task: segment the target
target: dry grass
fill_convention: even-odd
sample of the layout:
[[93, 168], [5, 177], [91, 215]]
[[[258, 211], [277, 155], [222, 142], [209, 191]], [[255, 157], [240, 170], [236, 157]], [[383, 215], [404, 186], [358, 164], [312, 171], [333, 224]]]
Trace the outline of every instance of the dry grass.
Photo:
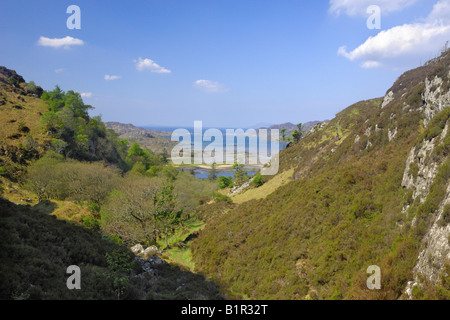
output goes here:
[[[69, 221], [77, 224], [81, 224], [81, 220], [91, 215], [86, 206], [69, 201], [63, 201], [51, 200], [51, 205], [46, 205], [45, 202], [35, 208], [37, 210], [48, 213], [55, 216], [59, 219]], [[34, 206], [38, 205], [38, 199], [35, 194], [21, 187], [19, 184], [10, 182], [3, 178], [0, 178], [2, 180], [4, 187], [4, 191], [2, 196], [11, 202], [20, 205], [27, 205]]]
[[292, 176], [294, 172], [294, 168], [281, 173], [277, 175], [273, 178], [260, 187], [258, 188], [251, 189], [241, 194], [235, 195], [232, 199], [234, 203], [239, 204], [246, 202], [246, 201], [262, 199], [266, 197], [276, 191], [279, 187], [284, 185], [291, 181]]
[[[1, 100], [5, 101], [4, 105], [0, 106], [0, 127], [2, 128], [0, 131], [0, 143], [6, 143], [10, 145], [18, 146], [20, 143], [24, 143], [24, 138], [28, 135], [32, 136], [36, 142], [41, 143], [46, 139], [43, 131], [40, 125], [41, 114], [45, 113], [48, 109], [47, 104], [38, 98], [19, 95], [5, 90], [1, 90]], [[31, 130], [28, 132], [21, 132], [19, 129], [19, 124], [22, 124]], [[10, 137], [21, 134], [15, 139]]]

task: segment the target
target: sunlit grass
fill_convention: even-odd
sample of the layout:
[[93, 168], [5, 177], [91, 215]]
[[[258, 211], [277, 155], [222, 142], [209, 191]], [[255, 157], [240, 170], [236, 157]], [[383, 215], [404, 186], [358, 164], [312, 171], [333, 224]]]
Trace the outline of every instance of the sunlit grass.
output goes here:
[[281, 186], [286, 184], [290, 181], [292, 176], [294, 172], [294, 169], [290, 169], [277, 175], [272, 179], [267, 182], [260, 187], [259, 188], [251, 189], [241, 194], [235, 195], [237, 196], [232, 197], [233, 203], [240, 204], [251, 200], [262, 199], [266, 197], [270, 194], [274, 192]]
[[[186, 243], [184, 242], [188, 236], [202, 229], [205, 225], [205, 223], [197, 219], [193, 219], [185, 222], [182, 227], [178, 229], [175, 233], [168, 238], [168, 243], [169, 247], [165, 250], [164, 254], [164, 258], [169, 261], [176, 264], [187, 268], [191, 271], [195, 271], [195, 265], [192, 260], [192, 254], [190, 249], [189, 242]], [[165, 248], [165, 240], [164, 238], [157, 241], [157, 246], [160, 248]]]

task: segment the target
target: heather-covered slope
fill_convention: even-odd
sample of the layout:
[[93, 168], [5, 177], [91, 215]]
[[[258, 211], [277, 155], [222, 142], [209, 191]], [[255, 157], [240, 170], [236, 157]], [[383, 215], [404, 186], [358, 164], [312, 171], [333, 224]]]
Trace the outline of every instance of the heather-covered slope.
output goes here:
[[[55, 204], [47, 201], [33, 207], [16, 205], [0, 198], [0, 300], [16, 299], [47, 300], [91, 299], [100, 300], [129, 299], [137, 300], [146, 299], [221, 299], [216, 286], [202, 277], [169, 264], [156, 257], [148, 261], [155, 261], [150, 270], [145, 271], [134, 259], [133, 253], [124, 246], [120, 246], [92, 231], [67, 221], [58, 219], [52, 214]], [[79, 265], [81, 272], [81, 290], [68, 290], [66, 283], [70, 275], [65, 272], [70, 265]], [[107, 256], [113, 257], [115, 263], [108, 262]]]
[[[301, 142], [281, 152], [281, 174], [293, 168], [292, 180], [263, 199], [248, 201], [223, 214], [217, 215], [200, 234], [193, 245], [196, 266], [221, 284], [229, 294], [244, 298], [259, 299], [374, 299], [431, 298], [448, 299], [450, 287], [448, 278], [450, 221], [449, 217], [449, 180], [450, 176], [448, 122], [450, 111], [450, 51], [421, 67], [403, 74], [383, 98], [359, 102], [341, 112], [331, 122], [317, 125]], [[382, 275], [382, 290], [368, 290], [366, 269], [372, 265], [379, 265]]]

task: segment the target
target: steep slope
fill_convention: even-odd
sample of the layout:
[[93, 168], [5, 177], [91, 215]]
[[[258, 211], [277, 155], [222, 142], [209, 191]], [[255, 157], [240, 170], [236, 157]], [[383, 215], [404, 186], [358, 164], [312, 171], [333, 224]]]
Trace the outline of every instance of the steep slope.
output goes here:
[[[64, 92], [58, 87], [48, 93], [32, 82], [28, 83], [14, 71], [0, 66], [0, 194], [8, 199], [0, 197], [0, 299], [176, 299], [222, 299], [215, 284], [198, 275], [154, 257], [136, 262], [133, 253], [119, 241], [117, 236], [100, 232], [98, 223], [101, 199], [92, 201], [92, 196], [109, 183], [123, 183], [113, 177], [122, 179], [123, 172], [114, 167], [129, 164], [124, 161], [128, 148], [113, 130], [108, 130], [99, 117], [90, 117], [86, 111], [92, 107], [84, 104], [79, 94], [72, 91]], [[65, 284], [69, 276], [66, 271], [72, 264], [81, 268], [81, 290], [69, 290]], [[178, 193], [186, 211], [197, 203], [195, 197], [205, 191], [199, 187], [193, 197], [182, 190]], [[177, 188], [188, 189], [189, 183], [179, 178]], [[53, 194], [47, 193], [44, 197], [38, 193], [48, 189], [49, 185], [53, 185]]]
[[[244, 298], [259, 299], [386, 299], [413, 298], [449, 298], [449, 283], [448, 278], [450, 221], [448, 217], [449, 187], [449, 142], [448, 131], [449, 105], [450, 51], [423, 66], [407, 72], [401, 76], [383, 98], [359, 102], [342, 111], [331, 122], [316, 125], [302, 141], [282, 152], [280, 158], [280, 174], [294, 169], [291, 180], [263, 199], [249, 201], [212, 220], [193, 243], [196, 266], [221, 283], [228, 293]], [[372, 265], [380, 266], [382, 276], [382, 290], [368, 290], [366, 269]]]
[[71, 90], [64, 92], [57, 85], [54, 91], [46, 92], [32, 81], [27, 83], [23, 78], [14, 71], [0, 66], [0, 175], [16, 183], [26, 170], [26, 166], [49, 150], [55, 151], [65, 157], [85, 161], [102, 161], [126, 169], [124, 150], [127, 146], [120, 140], [115, 132], [107, 129], [99, 117], [90, 117], [87, 111], [94, 107], [84, 104], [80, 94]]
[[[49, 202], [35, 206], [18, 206], [0, 198], [0, 300], [19, 299], [43, 300], [92, 299], [100, 300], [123, 299], [220, 299], [217, 288], [212, 282], [206, 281], [203, 277], [181, 269], [174, 265], [170, 265], [157, 258], [152, 258], [154, 263], [148, 271], [149, 262], [144, 261], [144, 267], [135, 261], [134, 255], [127, 248], [118, 245], [94, 232], [50, 215], [55, 205]], [[65, 273], [70, 265], [77, 265], [81, 272], [81, 290], [69, 290], [66, 284], [70, 274]], [[107, 255], [120, 258], [122, 262], [113, 265], [108, 262]], [[131, 268], [118, 275], [117, 270], [122, 263]], [[122, 282], [121, 295], [118, 297], [117, 276]]]
[[40, 126], [40, 121], [42, 114], [48, 110], [48, 105], [39, 98], [43, 90], [39, 87], [27, 84], [23, 78], [15, 72], [4, 67], [0, 67], [0, 176], [5, 176], [12, 180], [16, 180], [23, 172], [23, 166], [37, 158], [48, 148], [52, 139], [43, 132]]
[[[286, 129], [286, 136], [290, 136], [294, 131], [295, 130], [297, 130], [297, 125], [289, 122], [287, 123], [275, 125], [272, 125], [266, 128], [267, 127], [260, 128], [258, 129], [263, 129], [265, 128], [270, 130], [275, 129], [280, 129], [278, 130]], [[312, 121], [303, 124], [303, 129], [305, 133], [309, 132], [316, 124], [320, 123], [320, 121]]]

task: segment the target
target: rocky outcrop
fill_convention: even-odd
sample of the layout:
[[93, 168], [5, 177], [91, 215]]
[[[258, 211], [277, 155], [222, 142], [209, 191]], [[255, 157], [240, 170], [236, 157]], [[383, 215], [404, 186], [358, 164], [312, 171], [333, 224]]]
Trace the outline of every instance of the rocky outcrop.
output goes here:
[[154, 255], [159, 254], [161, 253], [156, 246], [152, 246], [145, 249], [142, 254], [145, 257], [143, 258], [147, 258]]
[[[422, 241], [420, 253], [413, 271], [413, 280], [409, 281], [405, 290], [406, 297], [410, 299], [413, 298], [413, 287], [422, 285], [423, 280], [430, 284], [435, 285], [439, 283], [441, 275], [445, 272], [445, 264], [450, 262], [450, 247], [449, 243], [450, 231], [450, 224], [441, 223], [444, 207], [450, 203], [450, 184], [447, 184], [446, 190], [446, 194], [437, 211], [431, 218], [431, 227], [427, 232]], [[412, 148], [406, 162], [406, 166], [403, 177], [402, 185], [405, 189], [413, 191], [412, 196], [413, 200], [419, 199], [421, 203], [425, 202], [438, 172], [439, 168], [442, 164], [442, 159], [433, 159], [432, 154], [438, 142], [443, 141], [447, 135], [449, 128], [448, 122], [440, 135], [430, 140], [425, 139], [419, 145]], [[425, 80], [425, 90], [423, 94], [424, 104], [423, 110], [424, 114], [424, 126], [426, 127], [436, 114], [450, 106], [450, 91], [443, 93], [441, 89], [443, 83], [442, 79], [436, 77], [433, 81]], [[407, 212], [408, 206], [404, 206], [403, 213]], [[414, 224], [416, 220], [415, 218], [412, 223]]]
[[[423, 100], [425, 101], [424, 112], [425, 116], [424, 123], [426, 127], [433, 117], [445, 108], [450, 106], [450, 90], [447, 90], [445, 93], [443, 88], [444, 80], [436, 76], [434, 79], [430, 80], [426, 79], [425, 82], [425, 89], [423, 95]], [[448, 79], [445, 81], [449, 81]]]
[[381, 107], [382, 109], [392, 102], [394, 99], [394, 93], [393, 91], [389, 91], [389, 92], [385, 97]]
[[421, 147], [413, 147], [409, 155], [407, 160], [402, 182], [402, 186], [406, 189], [413, 189], [413, 201], [418, 197], [421, 197], [421, 202], [424, 202], [428, 194], [430, 187], [433, 182], [438, 170], [438, 163], [428, 160], [435, 147], [436, 138], [430, 141], [424, 141]]
[[249, 180], [240, 186], [236, 186], [232, 188], [228, 196], [235, 196], [243, 192], [250, 187], [251, 183], [252, 180]]
[[147, 259], [152, 256], [159, 254], [161, 254], [161, 251], [155, 246], [151, 246], [145, 249], [144, 248], [141, 244], [137, 244], [129, 249], [137, 256], [142, 258]]
[[405, 291], [409, 299], [412, 298], [412, 291], [415, 286], [421, 286], [420, 277], [424, 277], [429, 282], [433, 284], [439, 283], [440, 277], [445, 270], [445, 263], [450, 263], [450, 247], [449, 243], [450, 229], [450, 224], [443, 224], [441, 222], [445, 206], [450, 204], [450, 184], [447, 184], [446, 195], [440, 206], [437, 214], [434, 218], [432, 226], [426, 235], [423, 241], [423, 250], [420, 252], [417, 263], [413, 270], [414, 276], [414, 281], [409, 281]]
[[138, 244], [130, 248], [132, 252], [136, 255], [139, 255], [143, 253], [144, 251], [144, 249], [142, 245], [140, 244]]
[[144, 273], [149, 273], [154, 275], [158, 274], [157, 273], [156, 267], [163, 265], [165, 265], [169, 264], [162, 259], [155, 255], [148, 258], [144, 258], [136, 257], [135, 260], [139, 262], [141, 266]]

